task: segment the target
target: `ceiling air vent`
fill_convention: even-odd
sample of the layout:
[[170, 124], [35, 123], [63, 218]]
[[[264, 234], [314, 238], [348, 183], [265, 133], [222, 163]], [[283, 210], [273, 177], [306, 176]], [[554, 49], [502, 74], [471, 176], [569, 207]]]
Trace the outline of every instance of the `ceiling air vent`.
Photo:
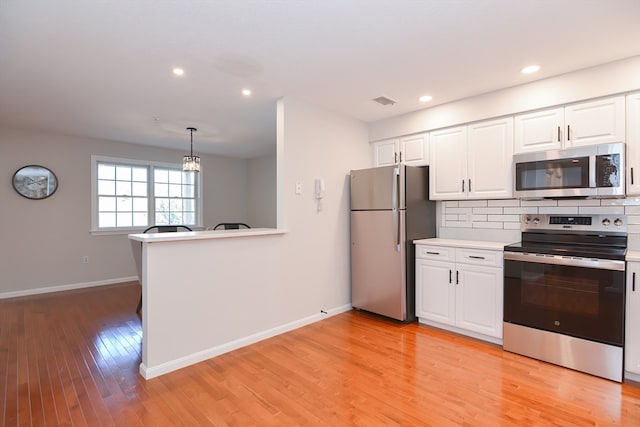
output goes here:
[[374, 98], [373, 101], [378, 103], [384, 106], [388, 105], [392, 105], [396, 103], [396, 101], [387, 97], [383, 96], [379, 96], [381, 97]]

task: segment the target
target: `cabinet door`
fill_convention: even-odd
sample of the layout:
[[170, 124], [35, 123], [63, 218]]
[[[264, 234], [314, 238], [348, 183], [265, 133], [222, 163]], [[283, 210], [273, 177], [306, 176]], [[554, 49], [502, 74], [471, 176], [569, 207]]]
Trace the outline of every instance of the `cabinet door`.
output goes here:
[[594, 101], [571, 105], [565, 108], [565, 122], [566, 126], [565, 141], [565, 147], [573, 147], [605, 143], [625, 142], [625, 100], [623, 95]]
[[430, 159], [431, 165], [429, 169], [430, 179], [430, 200], [458, 200], [467, 198], [467, 126], [433, 131], [430, 135]]
[[625, 342], [625, 370], [635, 374], [640, 374], [640, 262], [629, 262], [627, 265], [627, 285], [626, 308], [626, 319], [625, 323], [626, 327]]
[[564, 108], [554, 108], [515, 116], [515, 133], [514, 152], [519, 153], [557, 149], [562, 147], [564, 123]]
[[434, 321], [450, 325], [454, 325], [455, 319], [455, 285], [452, 283], [453, 279], [455, 264], [449, 262], [431, 261], [416, 259], [416, 313], [417, 317]]
[[627, 150], [627, 195], [636, 195], [640, 194], [640, 92], [638, 92], [627, 96], [626, 100], [627, 106], [626, 134]]
[[400, 162], [407, 165], [416, 166], [429, 165], [429, 135], [426, 133], [417, 135], [400, 138]]
[[471, 331], [502, 339], [502, 318], [503, 311], [502, 307], [503, 291], [502, 285], [503, 281], [503, 270], [498, 268], [457, 264], [458, 282], [456, 288], [456, 326]]
[[394, 165], [398, 162], [398, 154], [399, 144], [398, 139], [392, 139], [388, 140], [380, 141], [373, 143], [372, 142], [373, 164], [374, 167]]
[[467, 158], [468, 166], [468, 198], [483, 199], [512, 198], [513, 192], [513, 173], [512, 169], [513, 143], [513, 118], [503, 118], [505, 119], [494, 120], [478, 123], [468, 126]]

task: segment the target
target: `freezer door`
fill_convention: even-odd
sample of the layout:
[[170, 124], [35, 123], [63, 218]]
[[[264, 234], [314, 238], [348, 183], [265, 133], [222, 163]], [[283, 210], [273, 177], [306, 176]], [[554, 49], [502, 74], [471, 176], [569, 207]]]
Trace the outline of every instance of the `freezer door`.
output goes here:
[[405, 263], [406, 259], [405, 230], [405, 211], [399, 211], [396, 216], [392, 211], [351, 211], [351, 248], [352, 270], [352, 307], [368, 311], [403, 321], [407, 319], [407, 295]]
[[405, 208], [404, 194], [405, 194], [404, 184], [405, 166], [387, 166], [385, 167], [374, 168], [359, 170], [352, 170], [350, 176], [351, 210], [382, 210], [401, 209]]

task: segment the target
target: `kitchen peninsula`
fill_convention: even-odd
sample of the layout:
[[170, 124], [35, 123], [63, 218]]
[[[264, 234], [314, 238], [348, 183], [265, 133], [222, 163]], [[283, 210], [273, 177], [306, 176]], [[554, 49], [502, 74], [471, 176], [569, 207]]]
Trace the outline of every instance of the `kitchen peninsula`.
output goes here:
[[277, 229], [257, 228], [256, 229], [134, 234], [129, 235], [142, 287], [142, 325], [143, 329], [141, 375], [149, 379], [258, 341], [286, 330], [286, 326], [266, 325], [252, 319], [245, 308], [246, 300], [264, 299], [273, 290], [265, 286], [260, 277], [278, 275], [280, 270], [280, 257], [275, 240], [282, 239], [286, 231]]

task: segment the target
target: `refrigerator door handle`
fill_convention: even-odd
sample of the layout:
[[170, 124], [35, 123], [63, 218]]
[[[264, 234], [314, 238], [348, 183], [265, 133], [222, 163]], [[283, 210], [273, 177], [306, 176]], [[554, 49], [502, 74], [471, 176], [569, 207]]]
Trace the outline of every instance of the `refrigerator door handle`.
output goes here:
[[401, 252], [401, 231], [402, 233], [401, 226], [401, 222], [399, 219], [399, 214], [397, 210], [396, 213], [396, 218], [398, 219], [397, 223], [396, 236], [396, 250], [397, 252]]
[[399, 168], [394, 168], [394, 178], [392, 196], [393, 198], [392, 203], [392, 207], [394, 223], [396, 230], [396, 251], [399, 252], [401, 251], [400, 242], [401, 244], [401, 226], [399, 216], [399, 198], [400, 176], [400, 172]]
[[392, 210], [396, 211], [397, 210], [399, 209], [399, 200], [400, 172], [399, 168], [395, 167], [393, 174], [392, 198]]

